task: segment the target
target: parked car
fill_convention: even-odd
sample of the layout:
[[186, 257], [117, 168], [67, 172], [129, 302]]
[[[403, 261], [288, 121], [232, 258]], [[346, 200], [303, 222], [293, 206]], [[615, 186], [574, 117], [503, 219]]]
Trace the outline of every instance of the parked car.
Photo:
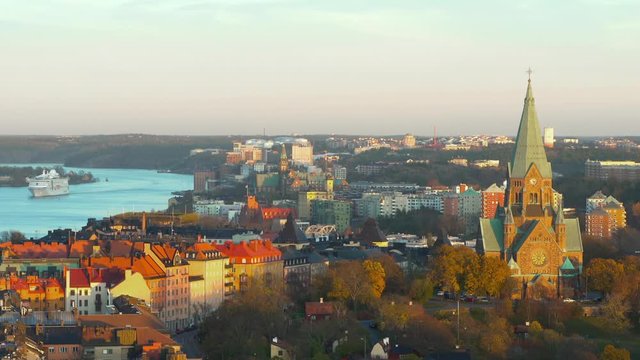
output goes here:
[[564, 297], [563, 302], [568, 303], [573, 303], [577, 301], [571, 298], [565, 298]]
[[480, 296], [482, 297], [478, 297], [477, 300], [478, 303], [488, 303], [490, 302], [488, 297], [484, 296]]

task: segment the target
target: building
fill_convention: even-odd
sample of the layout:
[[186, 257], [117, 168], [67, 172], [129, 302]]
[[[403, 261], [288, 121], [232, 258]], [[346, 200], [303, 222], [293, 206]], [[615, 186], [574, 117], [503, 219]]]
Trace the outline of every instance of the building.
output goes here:
[[215, 180], [215, 172], [206, 170], [204, 171], [194, 171], [194, 192], [199, 193], [208, 191], [207, 184], [209, 180]]
[[476, 243], [478, 252], [485, 255], [498, 257], [507, 262], [518, 285], [519, 291], [514, 292], [514, 297], [574, 297], [578, 288], [579, 275], [583, 265], [583, 251], [581, 235], [578, 219], [565, 219], [562, 204], [554, 208], [554, 191], [552, 185], [552, 168], [547, 159], [540, 131], [531, 84], [529, 80], [513, 156], [508, 168], [508, 180], [504, 207], [494, 219], [480, 219], [481, 239]]
[[311, 220], [311, 204], [313, 200], [317, 200], [321, 199], [326, 200], [333, 200], [334, 196], [333, 192], [323, 191], [310, 191], [306, 192], [298, 192], [298, 217], [303, 220], [307, 221]]
[[225, 204], [225, 202], [221, 200], [198, 200], [193, 203], [193, 211], [197, 214], [203, 216], [214, 216], [226, 218], [228, 220], [235, 220], [240, 213], [245, 203], [241, 202], [234, 202], [231, 204]]
[[229, 258], [229, 263], [233, 269], [233, 275], [234, 289], [237, 291], [243, 291], [250, 285], [251, 281], [262, 281], [268, 286], [282, 286], [283, 282], [283, 266], [282, 253], [267, 240], [252, 240], [248, 242], [241, 241], [238, 245], [231, 242], [216, 246], [219, 251]]
[[13, 290], [17, 294], [22, 305], [34, 311], [59, 311], [65, 309], [65, 293], [64, 288], [56, 278], [50, 278], [46, 279], [40, 278], [36, 275], [29, 275], [25, 277], [17, 277], [14, 273], [0, 278], [0, 291]]
[[611, 178], [630, 181], [636, 181], [640, 180], [640, 163], [629, 161], [609, 161], [587, 160], [585, 163], [585, 177], [603, 180]]
[[586, 214], [585, 218], [586, 224], [586, 233], [591, 236], [603, 238], [611, 238], [614, 233], [618, 230], [626, 227], [626, 210], [623, 204], [613, 197], [604, 195], [601, 191], [598, 191], [586, 200]]
[[185, 249], [184, 256], [188, 262], [191, 302], [191, 318], [192, 322], [197, 323], [201, 322], [208, 313], [217, 309], [222, 303], [229, 292], [226, 288], [225, 283], [232, 282], [232, 278], [233, 274], [229, 271], [229, 258], [225, 256], [212, 244], [199, 241]]
[[376, 175], [381, 173], [386, 167], [386, 165], [378, 164], [372, 164], [368, 165], [357, 165], [355, 168], [356, 173], [367, 176]]
[[311, 265], [309, 261], [308, 253], [295, 249], [295, 247], [287, 247], [285, 248], [281, 248], [283, 263], [283, 276], [285, 289], [291, 294], [300, 294], [311, 285]]
[[95, 314], [104, 314], [114, 312], [109, 308], [113, 306], [113, 301], [110, 289], [124, 279], [124, 273], [117, 269], [94, 268], [90, 267], [88, 268], [69, 269], [66, 273], [65, 300], [65, 307], [66, 311], [78, 311], [78, 314], [84, 315]]
[[347, 178], [347, 168], [343, 166], [338, 165], [334, 165], [333, 168], [333, 178], [337, 181], [346, 180]]
[[602, 208], [597, 208], [590, 212], [585, 215], [585, 223], [586, 221], [585, 231], [587, 235], [599, 238], [607, 239], [611, 238], [614, 232], [613, 219], [609, 214], [609, 213]]
[[416, 137], [411, 134], [405, 134], [403, 138], [402, 143], [403, 147], [408, 148], [414, 148], [416, 145]]
[[554, 132], [554, 128], [550, 127], [545, 127], [544, 130], [544, 134], [543, 139], [544, 147], [549, 148], [553, 148], [554, 146], [555, 141]]
[[333, 200], [325, 199], [316, 199], [311, 201], [311, 224], [335, 225], [338, 232], [343, 234], [350, 226], [352, 209], [350, 201]]
[[291, 154], [291, 159], [294, 164], [303, 165], [313, 165], [313, 146], [309, 144], [292, 144], [291, 149], [292, 149]]
[[498, 208], [504, 206], [505, 191], [504, 187], [500, 187], [495, 184], [492, 185], [483, 191], [482, 192], [482, 211], [481, 218], [494, 218], [496, 214]]
[[465, 232], [467, 235], [475, 233], [478, 231], [479, 219], [481, 217], [483, 208], [482, 203], [482, 194], [469, 186], [463, 193], [459, 194], [458, 217], [462, 222], [464, 226]]

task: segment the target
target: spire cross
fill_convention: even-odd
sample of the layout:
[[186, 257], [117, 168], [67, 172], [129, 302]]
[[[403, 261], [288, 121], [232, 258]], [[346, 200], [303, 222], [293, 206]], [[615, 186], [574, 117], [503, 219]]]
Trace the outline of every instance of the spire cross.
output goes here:
[[527, 71], [526, 71], [528, 74], [528, 79], [530, 82], [531, 78], [531, 75], [533, 72], [531, 68], [529, 67]]

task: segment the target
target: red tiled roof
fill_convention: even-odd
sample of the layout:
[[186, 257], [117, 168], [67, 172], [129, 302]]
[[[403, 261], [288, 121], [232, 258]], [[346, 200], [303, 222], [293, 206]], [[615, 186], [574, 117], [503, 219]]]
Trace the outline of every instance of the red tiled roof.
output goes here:
[[69, 286], [73, 288], [86, 288], [90, 287], [90, 283], [88, 274], [85, 269], [81, 268], [82, 269], [69, 269]]
[[252, 240], [247, 243], [243, 241], [237, 244], [235, 244], [229, 241], [222, 245], [217, 246], [218, 250], [230, 258], [234, 261], [241, 261], [241, 259], [248, 259], [257, 258], [257, 259], [270, 257], [271, 258], [280, 259], [282, 254], [278, 249], [274, 247], [270, 241]]
[[294, 209], [288, 208], [269, 207], [271, 208], [262, 208], [262, 216], [264, 220], [281, 219], [286, 219], [293, 210]]
[[307, 316], [314, 315], [332, 315], [334, 312], [334, 305], [330, 302], [305, 302], [305, 313]]
[[37, 243], [26, 241], [28, 242], [14, 244], [10, 243], [4, 247], [8, 247], [17, 258], [27, 258], [31, 259], [38, 258], [67, 258], [67, 248], [66, 244], [59, 243], [55, 242], [51, 243]]

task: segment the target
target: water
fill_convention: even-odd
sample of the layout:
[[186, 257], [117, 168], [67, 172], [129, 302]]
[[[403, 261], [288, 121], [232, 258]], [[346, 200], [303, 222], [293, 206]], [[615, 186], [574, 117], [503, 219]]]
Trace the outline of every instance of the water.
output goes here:
[[[22, 232], [28, 237], [43, 237], [50, 229], [67, 228], [77, 230], [86, 224], [88, 218], [100, 218], [120, 213], [124, 211], [142, 211], [163, 210], [168, 207], [168, 201], [174, 191], [188, 190], [192, 188], [192, 176], [157, 172], [150, 170], [126, 169], [105, 169], [65, 167], [65, 171], [90, 171], [100, 182], [70, 186], [70, 194], [58, 197], [32, 198], [27, 187], [12, 188], [8, 187], [0, 187], [0, 231], [15, 230]], [[12, 164], [4, 166], [52, 166], [52, 164]]]

